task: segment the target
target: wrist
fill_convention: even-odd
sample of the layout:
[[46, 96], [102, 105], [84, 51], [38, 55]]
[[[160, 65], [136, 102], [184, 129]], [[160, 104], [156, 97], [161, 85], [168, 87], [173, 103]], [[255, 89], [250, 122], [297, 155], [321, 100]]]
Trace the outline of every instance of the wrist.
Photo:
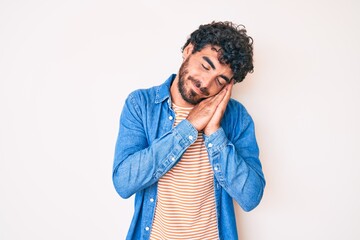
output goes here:
[[209, 136], [215, 132], [221, 127], [219, 126], [215, 125], [217, 126], [207, 126], [204, 130], [204, 134], [208, 136]]

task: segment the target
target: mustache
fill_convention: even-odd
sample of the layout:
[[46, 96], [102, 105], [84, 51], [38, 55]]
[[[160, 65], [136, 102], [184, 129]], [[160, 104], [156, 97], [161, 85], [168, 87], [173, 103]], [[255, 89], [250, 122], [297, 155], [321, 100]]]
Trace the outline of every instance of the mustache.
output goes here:
[[188, 77], [188, 78], [201, 92], [203, 94], [206, 96], [209, 96], [210, 94], [207, 88], [205, 87], [201, 87], [201, 81], [200, 81], [196, 79], [191, 76]]

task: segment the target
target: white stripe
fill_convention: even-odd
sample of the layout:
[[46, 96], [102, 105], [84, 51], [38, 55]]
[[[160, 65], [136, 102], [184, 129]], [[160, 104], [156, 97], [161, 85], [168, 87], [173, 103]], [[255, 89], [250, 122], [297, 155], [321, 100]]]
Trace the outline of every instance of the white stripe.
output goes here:
[[[151, 239], [218, 239], [218, 231], [217, 227], [213, 179], [213, 172], [208, 159], [208, 155], [205, 147], [202, 133], [200, 132], [197, 137], [196, 141], [190, 146], [176, 165], [159, 180], [158, 185], [158, 197], [154, 220], [151, 232]], [[186, 118], [191, 109], [183, 109], [174, 105], [173, 107], [176, 114], [175, 126]]]

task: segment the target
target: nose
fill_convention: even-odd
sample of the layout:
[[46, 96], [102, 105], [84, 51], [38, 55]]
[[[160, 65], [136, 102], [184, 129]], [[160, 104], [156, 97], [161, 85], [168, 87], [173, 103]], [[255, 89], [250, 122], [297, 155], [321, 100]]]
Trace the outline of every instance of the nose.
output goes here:
[[189, 76], [189, 80], [193, 82], [194, 86], [200, 90], [204, 95], [208, 96], [209, 94], [209, 81], [204, 78], [194, 78], [191, 76]]
[[210, 95], [209, 90], [211, 86], [211, 80], [207, 78], [202, 78], [204, 79], [200, 79], [202, 80], [196, 84], [196, 88], [197, 86], [203, 94], [207, 96], [209, 96]]
[[198, 80], [201, 80], [201, 86], [202, 88], [211, 89], [216, 80], [216, 75], [210, 74], [206, 74], [208, 75], [204, 76]]

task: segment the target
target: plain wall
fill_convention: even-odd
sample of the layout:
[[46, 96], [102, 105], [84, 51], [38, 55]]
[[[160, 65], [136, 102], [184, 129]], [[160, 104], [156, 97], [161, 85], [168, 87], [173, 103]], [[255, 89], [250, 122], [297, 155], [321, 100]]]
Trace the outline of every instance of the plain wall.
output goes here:
[[72, 0], [58, 1], [34, 1], [0, 0], [0, 240], [29, 239], [45, 240], [82, 239], [124, 239], [133, 214], [133, 198], [124, 201], [115, 192], [111, 179], [114, 148], [117, 135], [119, 118], [125, 98], [133, 90], [160, 84], [172, 73], [176, 73], [181, 63], [181, 48], [190, 33], [200, 25], [215, 20], [228, 20], [244, 24], [255, 43], [255, 72], [234, 87], [233, 97], [242, 102], [254, 118], [263, 167], [267, 182], [265, 193], [261, 205], [247, 214], [236, 205], [239, 235], [242, 240], [295, 240], [299, 239], [360, 240], [360, 155], [359, 151], [360, 121], [360, 1], [351, 0], [314, 1], [310, 0], [244, 1], [159, 1]]

